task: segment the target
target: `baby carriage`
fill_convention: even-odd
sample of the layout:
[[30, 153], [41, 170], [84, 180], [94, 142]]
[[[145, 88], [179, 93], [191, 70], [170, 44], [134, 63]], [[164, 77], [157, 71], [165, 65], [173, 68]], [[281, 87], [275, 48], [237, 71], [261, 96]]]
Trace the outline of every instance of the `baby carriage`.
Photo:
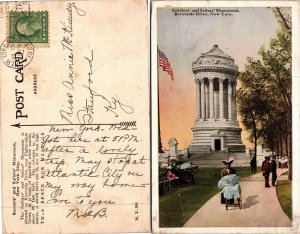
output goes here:
[[226, 210], [228, 210], [228, 207], [231, 206], [238, 206], [241, 210], [242, 205], [241, 192], [241, 188], [239, 182], [240, 178], [234, 174], [230, 174], [221, 178], [218, 183], [218, 186], [221, 190], [221, 203], [222, 201], [222, 195], [224, 199], [224, 203], [226, 204]]

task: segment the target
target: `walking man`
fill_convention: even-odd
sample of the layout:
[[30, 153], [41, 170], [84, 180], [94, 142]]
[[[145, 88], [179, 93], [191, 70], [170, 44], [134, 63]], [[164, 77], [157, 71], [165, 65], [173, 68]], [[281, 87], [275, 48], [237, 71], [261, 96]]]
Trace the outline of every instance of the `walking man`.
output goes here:
[[270, 187], [269, 182], [270, 168], [271, 170], [270, 161], [270, 157], [266, 156], [264, 162], [263, 160], [262, 167], [263, 175], [265, 179], [265, 187]]
[[251, 173], [255, 174], [256, 172], [256, 159], [257, 158], [253, 157], [250, 162], [251, 169]]
[[275, 186], [275, 183], [277, 179], [277, 170], [276, 159], [276, 155], [273, 155], [272, 157], [270, 169], [272, 174], [272, 186]]

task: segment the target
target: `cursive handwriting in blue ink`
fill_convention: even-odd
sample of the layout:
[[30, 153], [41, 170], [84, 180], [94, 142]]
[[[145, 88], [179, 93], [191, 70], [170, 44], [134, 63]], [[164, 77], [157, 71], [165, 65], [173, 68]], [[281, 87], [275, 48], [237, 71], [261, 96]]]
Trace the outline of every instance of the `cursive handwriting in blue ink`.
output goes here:
[[73, 3], [68, 3], [66, 8], [67, 12], [67, 22], [60, 21], [62, 27], [61, 28], [63, 32], [63, 36], [61, 40], [62, 49], [66, 54], [68, 62], [68, 77], [61, 82], [64, 87], [69, 91], [66, 93], [67, 99], [67, 104], [62, 105], [61, 111], [59, 111], [61, 119], [66, 120], [69, 124], [73, 124], [71, 120], [74, 114], [73, 107], [73, 97], [72, 93], [74, 90], [74, 77], [75, 79], [74, 70], [74, 65], [73, 42], [73, 24], [74, 10], [78, 16], [85, 16], [86, 12], [80, 8], [76, 6], [75, 2], [71, 2]]
[[85, 59], [88, 63], [88, 84], [84, 84], [83, 87], [87, 89], [89, 92], [89, 99], [85, 99], [85, 105], [77, 112], [77, 116], [79, 123], [84, 124], [89, 124], [93, 122], [93, 121], [95, 98], [99, 98], [103, 100], [104, 100], [105, 104], [104, 103], [104, 108], [106, 112], [110, 112], [114, 114], [114, 118], [119, 116], [119, 111], [122, 111], [127, 114], [132, 114], [135, 110], [130, 106], [123, 103], [118, 99], [111, 96], [111, 100], [107, 99], [105, 96], [100, 94], [93, 90], [92, 86], [93, 82], [92, 78], [94, 73], [93, 67], [94, 55], [94, 53], [92, 49], [89, 57], [84, 57]]

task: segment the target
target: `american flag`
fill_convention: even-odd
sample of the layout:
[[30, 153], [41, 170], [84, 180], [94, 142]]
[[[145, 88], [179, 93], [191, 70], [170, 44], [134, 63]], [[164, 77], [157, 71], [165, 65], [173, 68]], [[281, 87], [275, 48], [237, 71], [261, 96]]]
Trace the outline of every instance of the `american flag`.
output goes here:
[[158, 48], [159, 63], [159, 67], [160, 65], [163, 69], [163, 71], [167, 71], [167, 72], [171, 77], [172, 80], [174, 80], [173, 70], [172, 69], [169, 61], [165, 54], [160, 50]]

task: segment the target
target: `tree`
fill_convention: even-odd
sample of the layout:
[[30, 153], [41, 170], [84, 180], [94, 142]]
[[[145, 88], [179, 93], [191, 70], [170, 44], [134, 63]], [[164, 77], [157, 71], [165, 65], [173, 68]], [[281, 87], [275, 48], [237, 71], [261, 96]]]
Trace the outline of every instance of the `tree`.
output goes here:
[[[244, 127], [250, 132], [251, 141], [257, 146], [257, 142], [260, 141], [278, 154], [284, 154], [289, 157], [290, 166], [289, 177], [291, 179], [292, 172], [291, 168], [292, 164], [291, 125], [292, 108], [291, 95], [291, 66], [292, 62], [291, 49], [291, 34], [289, 28], [282, 27], [277, 33], [276, 37], [271, 39], [269, 49], [261, 48], [258, 52], [261, 57], [258, 61], [248, 57], [244, 72], [241, 72], [238, 78], [241, 84], [241, 88], [237, 92], [238, 107]], [[256, 159], [256, 150], [255, 157]]]
[[249, 57], [245, 68], [245, 72], [241, 72], [238, 78], [241, 84], [241, 88], [237, 92], [237, 103], [239, 112], [241, 116], [242, 122], [246, 129], [249, 130], [250, 136], [249, 140], [255, 144], [254, 160], [256, 161], [257, 152], [256, 152], [258, 140], [259, 140], [263, 131], [263, 126], [260, 122], [266, 117], [265, 110], [267, 100], [264, 91], [266, 89], [264, 80], [269, 76], [268, 72], [260, 61], [255, 61]]

